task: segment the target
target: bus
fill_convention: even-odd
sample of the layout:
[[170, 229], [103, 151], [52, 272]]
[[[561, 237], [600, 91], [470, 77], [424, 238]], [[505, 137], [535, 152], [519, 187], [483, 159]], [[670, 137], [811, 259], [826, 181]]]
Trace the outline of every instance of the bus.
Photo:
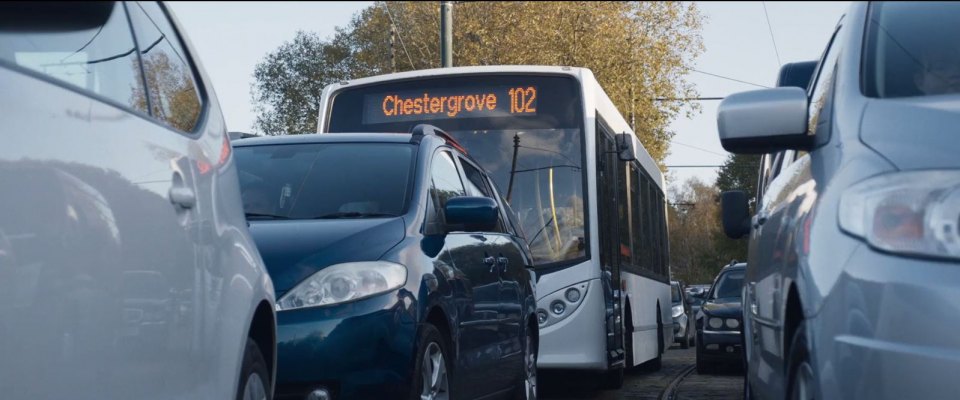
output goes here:
[[421, 70], [376, 76], [328, 85], [322, 93], [317, 132], [408, 132], [417, 124], [428, 123], [447, 131], [490, 175], [511, 207], [526, 236], [534, 258], [539, 328], [539, 356], [537, 364], [540, 369], [589, 370], [601, 373], [605, 388], [620, 388], [625, 369], [643, 363], [658, 370], [662, 354], [672, 340], [671, 293], [663, 175], [589, 69], [553, 66], [483, 66]]

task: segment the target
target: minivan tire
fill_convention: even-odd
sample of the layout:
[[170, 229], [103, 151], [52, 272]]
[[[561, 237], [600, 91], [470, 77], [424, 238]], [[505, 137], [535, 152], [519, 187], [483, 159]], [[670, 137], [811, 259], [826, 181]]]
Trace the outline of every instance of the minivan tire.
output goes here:
[[[240, 380], [236, 396], [236, 400], [270, 400], [273, 398], [272, 387], [270, 380], [270, 374], [266, 362], [258, 345], [252, 339], [248, 338], [247, 339], [243, 356], [243, 363], [241, 369]], [[255, 379], [259, 380], [259, 382], [253, 381]]]
[[411, 391], [408, 397], [411, 400], [420, 400], [424, 389], [423, 371], [424, 361], [426, 354], [431, 348], [435, 349], [439, 348], [439, 352], [442, 359], [446, 378], [446, 399], [455, 399], [453, 387], [453, 376], [452, 361], [450, 357], [450, 351], [446, 340], [435, 326], [429, 323], [422, 323], [418, 335], [417, 344], [415, 349], [416, 355], [414, 362], [413, 374], [411, 378]]
[[786, 398], [792, 400], [814, 399], [813, 387], [815, 380], [813, 376], [813, 369], [810, 363], [808, 344], [805, 331], [805, 323], [801, 322], [797, 328], [792, 339], [790, 349], [788, 360], [788, 390]]

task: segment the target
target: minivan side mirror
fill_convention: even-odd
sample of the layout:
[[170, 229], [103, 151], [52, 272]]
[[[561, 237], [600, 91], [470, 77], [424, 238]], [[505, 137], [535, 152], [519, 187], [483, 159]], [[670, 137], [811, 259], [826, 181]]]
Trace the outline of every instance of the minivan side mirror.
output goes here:
[[444, 207], [444, 211], [447, 227], [447, 231], [461, 230], [466, 231], [490, 231], [495, 228], [499, 218], [499, 207], [495, 200], [487, 197], [476, 197], [462, 196], [448, 199]]
[[636, 159], [634, 151], [633, 140], [632, 134], [628, 133], [618, 133], [615, 138], [617, 146], [618, 157], [619, 161], [630, 162]]
[[809, 149], [813, 141], [807, 130], [807, 113], [808, 103], [806, 91], [797, 87], [782, 87], [737, 93], [726, 97], [721, 103], [718, 109], [718, 127], [721, 144], [728, 152], [754, 154], [772, 153], [788, 149]]
[[732, 239], [738, 239], [750, 233], [751, 225], [747, 196], [746, 192], [737, 190], [738, 191], [726, 191], [721, 194], [721, 203], [722, 223], [725, 234]]

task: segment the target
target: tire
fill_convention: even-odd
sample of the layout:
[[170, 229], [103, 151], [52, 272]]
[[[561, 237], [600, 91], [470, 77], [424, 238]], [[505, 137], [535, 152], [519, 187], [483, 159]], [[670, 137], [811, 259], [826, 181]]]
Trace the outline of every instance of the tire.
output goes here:
[[656, 313], [657, 317], [657, 329], [658, 349], [658, 353], [656, 357], [652, 360], [648, 362], [649, 371], [653, 372], [658, 371], [662, 368], [662, 361], [664, 350], [664, 339], [662, 317], [659, 306]]
[[624, 372], [625, 368], [617, 368], [612, 370], [609, 370], [603, 374], [601, 381], [601, 390], [617, 390], [623, 387], [624, 379]]
[[248, 338], [246, 343], [241, 371], [240, 380], [236, 396], [236, 400], [271, 400], [273, 396], [270, 381], [270, 374], [265, 360], [257, 344], [252, 339]]
[[624, 339], [625, 363], [625, 369], [629, 370], [634, 368], [635, 362], [633, 354], [633, 332], [634, 330], [632, 320], [632, 312], [629, 306], [626, 307], [624, 332], [625, 330]]
[[805, 323], [801, 322], [797, 328], [791, 343], [788, 361], [788, 386], [787, 399], [794, 400], [815, 399], [815, 379], [813, 369], [810, 363], [808, 346], [808, 342], [805, 331]]
[[538, 396], [537, 383], [537, 369], [538, 349], [536, 344], [536, 340], [531, 333], [529, 327], [525, 335], [524, 360], [523, 370], [524, 374], [521, 378], [521, 382], [519, 382], [513, 398], [516, 400], [536, 400]]
[[[452, 394], [452, 380], [453, 372], [451, 365], [450, 352], [446, 341], [436, 327], [429, 323], [425, 323], [421, 325], [417, 341], [415, 362], [413, 370], [411, 391], [408, 397], [411, 400], [419, 400], [424, 398], [440, 400], [448, 400], [454, 398]], [[434, 382], [432, 378], [437, 368], [441, 368]]]
[[709, 362], [705, 361], [702, 354], [701, 343], [702, 341], [698, 339], [696, 345], [696, 370], [698, 374], [703, 375], [708, 374], [712, 371], [712, 366]]

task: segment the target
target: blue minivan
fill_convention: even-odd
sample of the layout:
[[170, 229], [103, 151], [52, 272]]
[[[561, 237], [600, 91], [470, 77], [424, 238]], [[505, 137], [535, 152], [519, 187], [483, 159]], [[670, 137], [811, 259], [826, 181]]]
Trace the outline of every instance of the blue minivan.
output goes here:
[[350, 134], [300, 135], [236, 140], [234, 144], [244, 205], [251, 231], [275, 285], [277, 297], [277, 399], [362, 399], [385, 398], [434, 399], [495, 397], [536, 398], [537, 324], [535, 313], [535, 281], [530, 252], [513, 213], [484, 171], [446, 134], [430, 125], [419, 125], [409, 134]]

